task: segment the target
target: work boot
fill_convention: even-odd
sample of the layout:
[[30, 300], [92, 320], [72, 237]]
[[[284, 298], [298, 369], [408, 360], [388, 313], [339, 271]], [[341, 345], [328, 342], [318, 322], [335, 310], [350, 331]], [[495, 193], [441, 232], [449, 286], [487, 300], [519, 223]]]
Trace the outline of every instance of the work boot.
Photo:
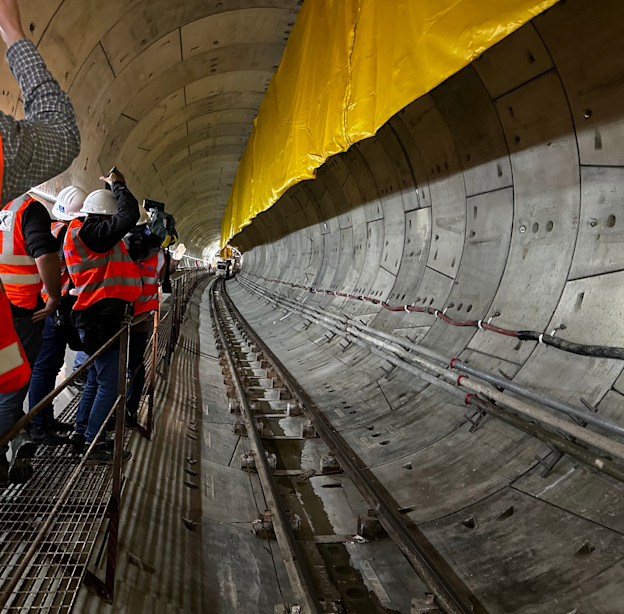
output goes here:
[[[92, 452], [85, 463], [87, 466], [104, 465], [112, 465], [114, 461], [114, 450], [107, 446], [106, 442], [96, 444]], [[122, 462], [127, 461], [132, 455], [131, 451], [124, 449], [122, 453]]]
[[63, 422], [53, 418], [49, 426], [49, 430], [53, 431], [57, 433], [71, 433], [73, 430], [73, 424], [67, 422]]
[[37, 445], [26, 432], [21, 432], [11, 441], [12, 457], [10, 462], [8, 471], [9, 481], [13, 483], [24, 483], [32, 476], [34, 472], [32, 467], [31, 460], [37, 448]]
[[84, 434], [74, 431], [69, 436], [69, 441], [71, 445], [73, 453], [78, 454], [82, 454], [85, 447], [85, 439]]
[[67, 435], [62, 435], [52, 430], [45, 428], [33, 427], [31, 426], [30, 434], [33, 441], [38, 444], [42, 444], [48, 446], [56, 446], [63, 445], [69, 442]]
[[129, 411], [126, 413], [125, 426], [128, 430], [129, 429], [137, 428], [138, 426], [137, 413], [135, 412]]

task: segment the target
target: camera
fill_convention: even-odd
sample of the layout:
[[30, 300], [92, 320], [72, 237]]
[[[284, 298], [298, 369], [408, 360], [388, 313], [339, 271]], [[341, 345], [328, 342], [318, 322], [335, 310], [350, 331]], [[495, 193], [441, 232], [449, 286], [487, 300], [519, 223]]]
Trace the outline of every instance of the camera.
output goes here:
[[143, 206], [147, 212], [154, 209], [163, 212], [165, 211], [165, 203], [148, 199], [143, 199]]

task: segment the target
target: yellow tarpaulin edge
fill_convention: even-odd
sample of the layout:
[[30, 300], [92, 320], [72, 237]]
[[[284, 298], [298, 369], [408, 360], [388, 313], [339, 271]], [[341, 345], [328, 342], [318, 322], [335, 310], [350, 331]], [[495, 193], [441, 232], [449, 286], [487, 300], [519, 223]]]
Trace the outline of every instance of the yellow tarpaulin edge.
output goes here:
[[374, 135], [381, 126], [400, 110], [441, 83], [512, 32], [559, 0], [305, 0], [289, 38], [282, 60], [268, 87], [234, 180], [222, 222], [221, 243], [222, 247], [260, 213], [268, 209], [291, 187], [301, 181], [315, 177], [316, 170], [328, 157], [347, 150], [354, 143]]

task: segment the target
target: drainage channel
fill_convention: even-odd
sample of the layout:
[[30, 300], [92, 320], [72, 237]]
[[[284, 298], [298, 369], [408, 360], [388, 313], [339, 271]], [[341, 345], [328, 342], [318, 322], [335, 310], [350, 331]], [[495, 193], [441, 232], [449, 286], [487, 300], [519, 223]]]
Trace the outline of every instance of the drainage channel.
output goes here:
[[[241, 458], [241, 469], [261, 472], [263, 466], [268, 468], [281, 513], [287, 520], [289, 533], [295, 540], [295, 556], [304, 561], [306, 579], [293, 581], [310, 592], [309, 610], [299, 604], [285, 604], [283, 612], [312, 611], [374, 613], [401, 612], [461, 612], [473, 610], [445, 606], [445, 599], [437, 600], [408, 565], [401, 551], [391, 543], [376, 512], [366, 509], [353, 520], [351, 533], [346, 533], [345, 523], [335, 519], [354, 511], [348, 503], [341, 509], [332, 494], [344, 490], [347, 503], [356, 498], [364, 503], [353, 480], [347, 475], [330, 446], [321, 438], [299, 394], [293, 394], [294, 385], [268, 354], [224, 297], [224, 287], [216, 285], [211, 296], [213, 319], [224, 376], [232, 412], [241, 415], [234, 428], [237, 433], [250, 440]], [[376, 559], [363, 560], [354, 554], [355, 544], [369, 544], [388, 542], [413, 576], [410, 583], [412, 600], [396, 599], [385, 590], [375, 569]], [[260, 537], [281, 539], [273, 521], [277, 512], [270, 507], [254, 524], [254, 532]], [[251, 443], [256, 436], [262, 447], [255, 451]], [[336, 529], [336, 525], [343, 527], [343, 533]]]

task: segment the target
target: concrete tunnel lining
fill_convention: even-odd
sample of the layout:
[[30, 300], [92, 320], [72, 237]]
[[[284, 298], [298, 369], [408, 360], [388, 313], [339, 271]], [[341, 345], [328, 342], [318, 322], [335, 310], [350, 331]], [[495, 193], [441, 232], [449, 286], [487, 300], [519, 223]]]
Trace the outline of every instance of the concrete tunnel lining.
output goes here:
[[[327, 161], [315, 179], [291, 188], [273, 208], [259, 216], [232, 241], [246, 252], [243, 275], [273, 292], [352, 318], [494, 371], [578, 405], [581, 396], [603, 416], [622, 421], [622, 361], [579, 356], [474, 329], [450, 327], [429, 314], [389, 312], [371, 304], [294, 289], [270, 280], [369, 296], [395, 304], [430, 304], [458, 319], [495, 317], [498, 326], [545, 331], [582, 343], [623, 346], [622, 312], [621, 179], [620, 111], [615, 101], [622, 92], [623, 48], [613, 23], [623, 9], [607, 2], [565, 2], [536, 18], [455, 76], [393, 117], [374, 137]], [[357, 452], [491, 612], [608, 611], [621, 608], [622, 530], [616, 503], [623, 493], [621, 484], [564, 457], [545, 479], [535, 458], [549, 452], [542, 443], [492, 419], [471, 434], [461, 406], [362, 349], [263, 302], [233, 281], [228, 285], [238, 307], [295, 374]], [[581, 547], [586, 541], [596, 548], [587, 557]], [[463, 523], [472, 517], [475, 529]]]

